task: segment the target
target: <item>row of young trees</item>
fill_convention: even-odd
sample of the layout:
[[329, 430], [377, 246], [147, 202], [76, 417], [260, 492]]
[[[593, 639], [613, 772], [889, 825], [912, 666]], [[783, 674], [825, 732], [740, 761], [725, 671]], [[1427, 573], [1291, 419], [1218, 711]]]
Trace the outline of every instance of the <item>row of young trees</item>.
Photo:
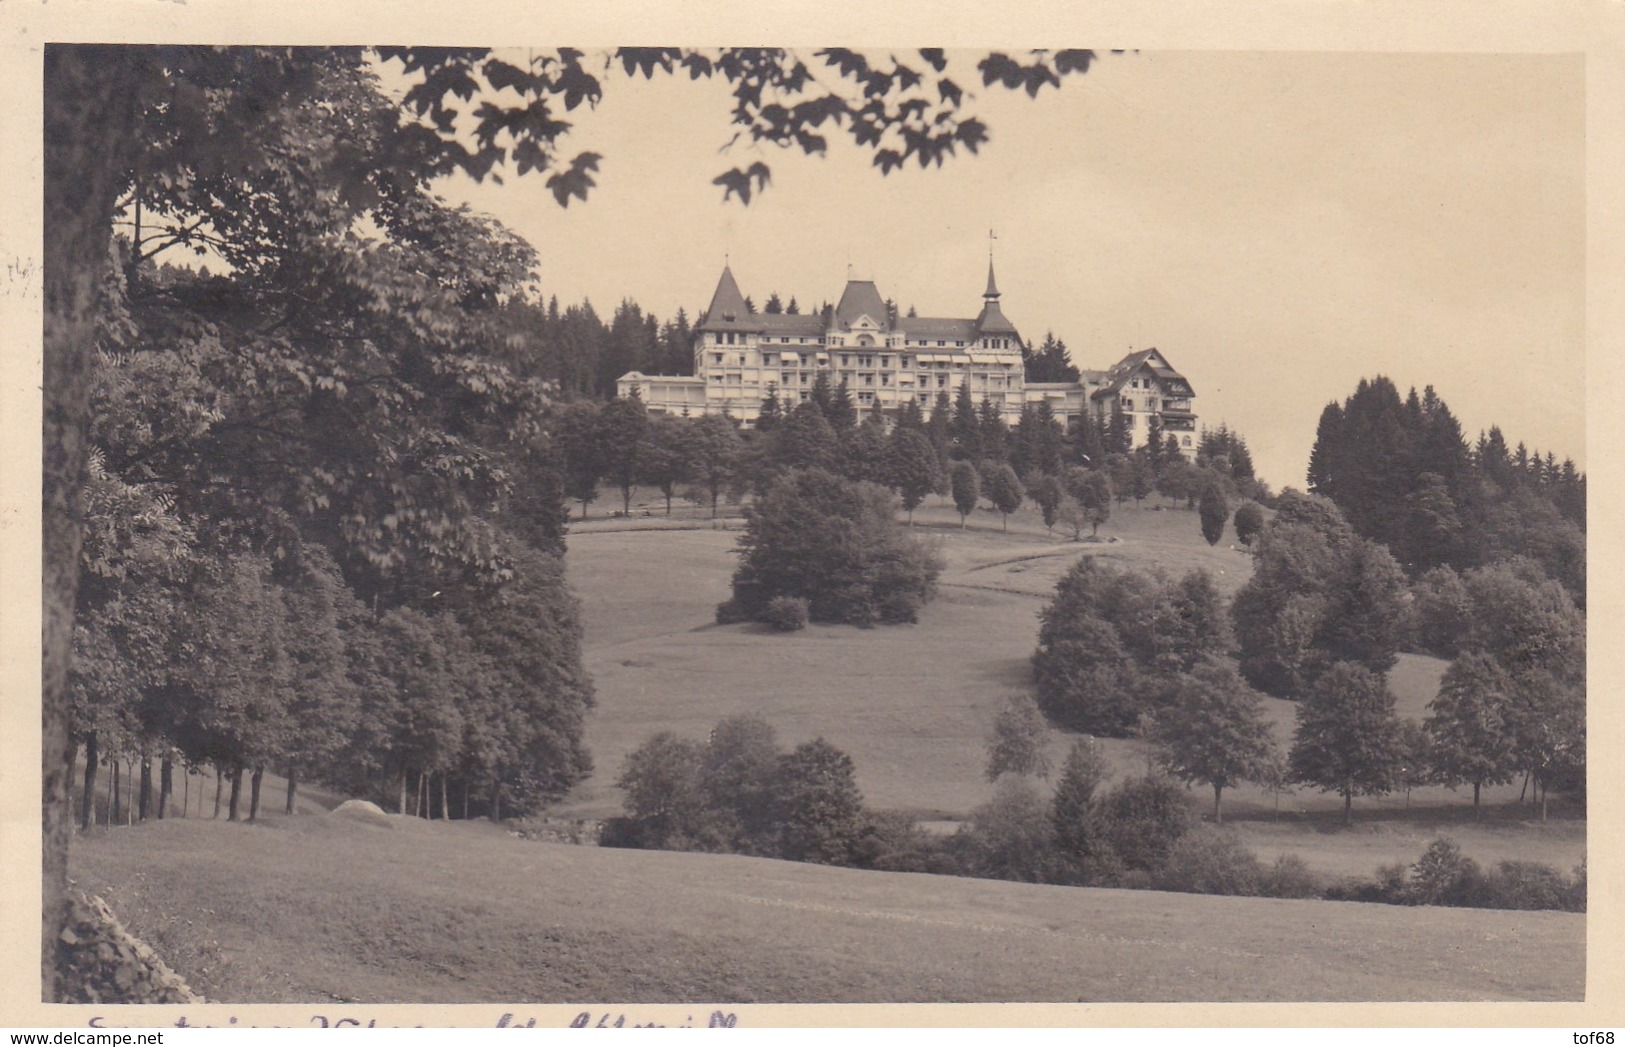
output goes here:
[[[683, 489], [709, 500], [714, 518], [722, 496], [762, 495], [787, 470], [815, 468], [894, 490], [910, 516], [927, 495], [951, 496], [964, 521], [984, 499], [1006, 518], [1030, 497], [1049, 528], [1062, 524], [1078, 539], [1086, 526], [1093, 535], [1118, 503], [1160, 495], [1193, 508], [1200, 499], [1202, 531], [1210, 542], [1218, 542], [1235, 499], [1269, 498], [1268, 489], [1254, 477], [1245, 441], [1225, 426], [1202, 433], [1195, 462], [1186, 459], [1171, 435], [1128, 453], [1103, 450], [1111, 436], [1111, 420], [1084, 419], [1067, 434], [1045, 403], [1028, 406], [1013, 429], [987, 399], [978, 408], [965, 385], [953, 401], [942, 391], [928, 419], [916, 401], [889, 419], [877, 408], [860, 414], [844, 383], [835, 384], [821, 373], [807, 400], [786, 410], [771, 391], [755, 429], [744, 432], [723, 416], [709, 415], [693, 418], [648, 413], [637, 393], [602, 404], [579, 400], [564, 411], [559, 434], [567, 491], [586, 515], [606, 479], [620, 491], [623, 514], [630, 511], [632, 489], [639, 483], [655, 485], [664, 495], [668, 515], [675, 495]], [[1237, 535], [1248, 542], [1263, 520], [1255, 503], [1246, 500]]]

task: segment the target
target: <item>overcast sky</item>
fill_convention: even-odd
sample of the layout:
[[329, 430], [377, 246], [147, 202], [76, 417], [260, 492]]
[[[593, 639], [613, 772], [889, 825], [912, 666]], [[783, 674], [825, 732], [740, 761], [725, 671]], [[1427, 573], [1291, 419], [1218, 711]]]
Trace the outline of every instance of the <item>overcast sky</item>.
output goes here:
[[[539, 249], [543, 290], [567, 303], [588, 296], [605, 319], [623, 296], [665, 317], [705, 307], [727, 255], [743, 290], [762, 304], [772, 290], [810, 306], [839, 295], [848, 267], [924, 315], [973, 316], [980, 305], [991, 227], [1005, 312], [1030, 341], [1053, 329], [1081, 367], [1105, 367], [1132, 349], [1156, 346], [1192, 381], [1204, 424], [1227, 423], [1247, 436], [1261, 474], [1276, 487], [1301, 484], [1320, 409], [1347, 396], [1361, 377], [1387, 373], [1402, 388], [1434, 384], [1469, 432], [1498, 423], [1510, 438], [1584, 463], [1584, 68], [1580, 56], [1190, 52], [1105, 55], [1089, 73], [1038, 99], [983, 88], [970, 104], [991, 126], [991, 144], [936, 169], [880, 175], [864, 152], [837, 144], [824, 159], [741, 145], [719, 153], [731, 137], [726, 89], [715, 83], [609, 77], [598, 109], [581, 109], [564, 153], [603, 152], [599, 186], [587, 203], [560, 210], [538, 178], [511, 178], [502, 186], [447, 182], [445, 192], [501, 219]], [[773, 185], [748, 207], [723, 201], [712, 177], [760, 157], [773, 165]], [[960, 85], [978, 84], [971, 62], [956, 55]]]

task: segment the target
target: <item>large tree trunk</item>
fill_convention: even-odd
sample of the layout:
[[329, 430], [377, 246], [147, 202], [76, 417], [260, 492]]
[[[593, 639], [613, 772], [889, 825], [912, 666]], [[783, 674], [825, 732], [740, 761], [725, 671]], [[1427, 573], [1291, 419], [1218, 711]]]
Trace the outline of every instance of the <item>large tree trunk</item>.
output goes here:
[[138, 100], [128, 49], [46, 45], [43, 61], [43, 213], [42, 568], [42, 912], [40, 950], [42, 1000], [57, 999], [56, 948], [66, 917], [65, 892], [72, 815], [69, 783], [73, 757], [67, 684], [82, 535], [88, 406], [95, 331], [120, 173], [124, 166]]
[[1475, 781], [1473, 784], [1473, 800], [1474, 816], [1475, 820], [1481, 820], [1480, 798], [1481, 782]]
[[170, 755], [166, 754], [161, 760], [160, 769], [160, 783], [157, 810], [157, 818], [161, 820], [165, 818], [167, 806], [173, 792], [173, 761]]
[[215, 779], [216, 787], [214, 795], [213, 819], [218, 819], [220, 815], [222, 800], [222, 786], [223, 782], [222, 769], [218, 763], [215, 766]]
[[407, 779], [407, 771], [403, 769], [400, 776], [399, 785], [398, 814], [402, 816], [406, 815]]
[[441, 812], [442, 820], [451, 820], [448, 797], [447, 773], [443, 773], [440, 778], [440, 788]]
[[121, 815], [121, 802], [122, 798], [121, 789], [122, 781], [120, 761], [116, 758], [111, 762], [112, 780], [112, 796], [109, 811], [109, 826], [117, 823]]
[[251, 778], [250, 802], [248, 822], [256, 822], [260, 802], [261, 788], [264, 775], [264, 766], [256, 766], [253, 770]]
[[1344, 823], [1347, 827], [1352, 824], [1352, 803], [1353, 793], [1352, 786], [1346, 786], [1344, 792], [1345, 807], [1344, 814]]
[[138, 821], [147, 821], [151, 806], [152, 788], [152, 768], [150, 755], [143, 753], [140, 759], [140, 766], [138, 800]]
[[287, 772], [287, 786], [285, 808], [285, 815], [292, 815], [295, 810], [297, 781], [297, 769], [290, 766]]
[[87, 736], [85, 746], [85, 766], [82, 787], [80, 822], [81, 830], [88, 830], [91, 826], [94, 814], [94, 792], [97, 781], [99, 758], [97, 735], [91, 731]]
[[244, 768], [241, 764], [234, 764], [232, 769], [231, 784], [228, 809], [228, 822], [239, 822], [240, 803]]
[[1222, 785], [1214, 782], [1214, 794], [1215, 798], [1214, 817], [1214, 821], [1216, 825], [1222, 823], [1221, 810], [1221, 799]]

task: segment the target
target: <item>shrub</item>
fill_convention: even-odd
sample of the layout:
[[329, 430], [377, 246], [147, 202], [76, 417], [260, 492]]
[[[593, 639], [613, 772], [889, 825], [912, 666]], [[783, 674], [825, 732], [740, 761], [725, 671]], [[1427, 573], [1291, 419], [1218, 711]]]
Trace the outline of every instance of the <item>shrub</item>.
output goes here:
[[1260, 894], [1266, 874], [1262, 864], [1234, 833], [1210, 826], [1200, 826], [1184, 834], [1171, 844], [1166, 860], [1152, 871], [1152, 882], [1155, 889], [1190, 893], [1249, 896]]
[[763, 615], [763, 622], [777, 631], [784, 632], [798, 631], [805, 628], [808, 623], [809, 611], [808, 601], [800, 597], [786, 596], [776, 596], [769, 601]]
[[1153, 870], [1165, 864], [1175, 842], [1197, 823], [1188, 797], [1180, 786], [1164, 775], [1126, 779], [1103, 797], [1100, 806], [1107, 840], [1124, 865], [1132, 869]]
[[[1522, 861], [1503, 861], [1486, 878], [1487, 893], [1494, 908], [1522, 910], [1570, 910], [1573, 903], [1572, 886], [1556, 869], [1542, 863]], [[1578, 911], [1583, 911], [1583, 903]]]
[[1250, 546], [1264, 526], [1262, 510], [1256, 503], [1248, 502], [1237, 508], [1233, 518], [1233, 525], [1238, 541], [1244, 546]]
[[1576, 867], [1568, 888], [1566, 910], [1577, 912], [1587, 912], [1587, 864], [1583, 859]]
[[1019, 779], [1005, 779], [999, 783], [991, 800], [974, 811], [970, 820], [955, 837], [955, 846], [968, 875], [1030, 883], [1054, 882], [1057, 864], [1048, 806], [1029, 783]]
[[750, 616], [737, 599], [731, 599], [718, 604], [715, 613], [715, 622], [720, 625], [738, 624], [750, 620]]
[[858, 859], [857, 844], [869, 822], [849, 756], [820, 738], [785, 754], [778, 749], [771, 726], [755, 716], [739, 716], [720, 722], [704, 745], [677, 738], [669, 732], [658, 733], [628, 756], [618, 783], [625, 791], [625, 818], [610, 820], [601, 842], [609, 846], [747, 853], [829, 864], [851, 865]]
[[1325, 887], [1320, 877], [1312, 871], [1304, 860], [1296, 854], [1282, 854], [1264, 874], [1260, 884], [1260, 893], [1268, 897], [1302, 899], [1319, 897], [1324, 891]]
[[1442, 904], [1447, 905], [1458, 904], [1468, 882], [1477, 876], [1477, 864], [1462, 854], [1458, 845], [1446, 837], [1439, 837], [1432, 842], [1420, 858], [1411, 867], [1406, 893], [1409, 900], [1415, 904], [1432, 905]]
[[962, 870], [945, 845], [946, 838], [924, 831], [913, 816], [897, 811], [870, 812], [855, 849], [855, 863], [858, 867], [883, 871], [916, 872], [955, 875], [961, 874]]

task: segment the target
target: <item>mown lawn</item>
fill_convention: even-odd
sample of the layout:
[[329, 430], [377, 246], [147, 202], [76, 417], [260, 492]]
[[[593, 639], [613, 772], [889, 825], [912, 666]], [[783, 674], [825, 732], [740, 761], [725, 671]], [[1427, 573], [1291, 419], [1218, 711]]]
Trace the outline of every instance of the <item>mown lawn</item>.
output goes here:
[[862, 872], [739, 857], [598, 849], [521, 841], [484, 822], [366, 826], [335, 815], [304, 814], [251, 826], [194, 818], [93, 832], [74, 841], [71, 875], [83, 886], [106, 897], [134, 933], [150, 942], [205, 995], [218, 1002], [745, 1002], [1574, 1000], [1584, 992], [1583, 915], [1402, 908], [1364, 904], [1231, 898], [1038, 886], [917, 875]]

